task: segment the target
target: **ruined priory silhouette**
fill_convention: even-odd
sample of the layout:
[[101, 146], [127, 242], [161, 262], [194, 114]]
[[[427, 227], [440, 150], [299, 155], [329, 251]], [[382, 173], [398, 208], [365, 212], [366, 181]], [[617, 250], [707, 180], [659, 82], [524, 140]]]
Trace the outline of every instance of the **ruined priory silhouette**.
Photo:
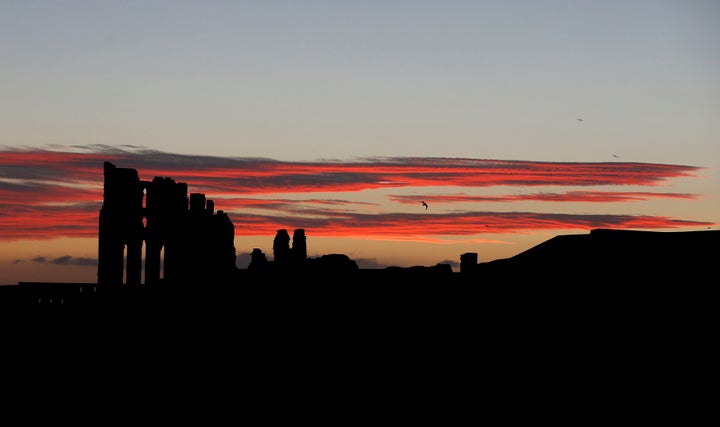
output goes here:
[[214, 212], [214, 202], [201, 193], [188, 193], [187, 183], [179, 183], [170, 178], [156, 177], [150, 182], [140, 180], [136, 169], [118, 168], [110, 162], [105, 162], [103, 205], [99, 214], [98, 286], [119, 286], [125, 283], [129, 285], [141, 285], [143, 246], [145, 247], [145, 284], [150, 285], [159, 284], [163, 265], [163, 279], [175, 283], [215, 283], [230, 280], [235, 269], [234, 227], [227, 214], [221, 211]]

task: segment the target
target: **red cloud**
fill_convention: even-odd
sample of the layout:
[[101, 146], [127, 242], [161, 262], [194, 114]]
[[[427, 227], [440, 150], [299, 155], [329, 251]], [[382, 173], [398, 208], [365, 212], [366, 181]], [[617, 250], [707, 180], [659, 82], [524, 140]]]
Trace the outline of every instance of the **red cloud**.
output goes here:
[[434, 203], [501, 202], [536, 201], [557, 202], [620, 202], [639, 201], [653, 199], [696, 199], [697, 195], [683, 193], [625, 192], [595, 191], [570, 191], [566, 192], [546, 193], [501, 195], [497, 196], [473, 196], [461, 194], [412, 196], [404, 195], [392, 195], [387, 197], [392, 201], [405, 204], [417, 204], [419, 199], [430, 200]]
[[[384, 211], [380, 204], [352, 200], [351, 193], [386, 188], [411, 188], [415, 195], [425, 187], [436, 187], [543, 186], [639, 185], [654, 186], [675, 178], [693, 176], [700, 168], [695, 166], [639, 163], [566, 163], [440, 158], [382, 158], [343, 162], [282, 162], [266, 159], [193, 156], [148, 151], [136, 148], [78, 147], [75, 152], [34, 149], [0, 151], [0, 240], [53, 238], [61, 236], [92, 237], [97, 235], [98, 214], [102, 201], [103, 162], [110, 161], [119, 166], [137, 169], [142, 180], [152, 180], [156, 175], [187, 183], [191, 192], [200, 192], [215, 200], [216, 209], [228, 212], [235, 224], [237, 235], [273, 235], [278, 228], [310, 228], [314, 235], [345, 237], [404, 238], [424, 239], [429, 236], [519, 232], [548, 229], [635, 228], [666, 228], [713, 225], [705, 222], [655, 216], [599, 215], [572, 215], [537, 213], [470, 212], [450, 215], [424, 211], [410, 214]], [[547, 201], [620, 203], [657, 198], [694, 199], [695, 195], [670, 193], [591, 191], [562, 192], [491, 196], [469, 196], [461, 194], [438, 194], [424, 197], [433, 203]], [[277, 197], [284, 194], [333, 193], [332, 198], [317, 197], [305, 199]], [[419, 196], [392, 195], [390, 201], [419, 204]], [[366, 213], [369, 206], [375, 214]]]

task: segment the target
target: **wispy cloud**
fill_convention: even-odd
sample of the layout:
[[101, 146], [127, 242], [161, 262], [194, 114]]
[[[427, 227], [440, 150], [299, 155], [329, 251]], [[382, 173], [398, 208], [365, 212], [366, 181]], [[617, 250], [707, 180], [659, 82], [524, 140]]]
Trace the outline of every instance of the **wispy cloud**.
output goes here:
[[29, 183], [50, 181], [58, 185], [82, 182], [101, 184], [102, 162], [110, 161], [121, 167], [136, 168], [146, 180], [156, 176], [167, 176], [190, 184], [209, 193], [229, 192], [249, 194], [277, 193], [340, 192], [399, 187], [449, 186], [484, 187], [503, 185], [528, 186], [561, 185], [566, 186], [613, 185], [657, 185], [672, 178], [692, 176], [701, 168], [695, 166], [620, 162], [583, 163], [575, 162], [542, 162], [449, 158], [392, 157], [359, 159], [350, 161], [286, 162], [260, 158], [219, 157], [175, 154], [135, 148], [123, 150], [117, 147], [92, 146], [85, 152], [50, 151], [46, 149], [4, 150], [0, 159], [0, 178], [19, 180]]
[[81, 257], [74, 257], [67, 255], [69, 256], [64, 256], [53, 259], [52, 264], [65, 265], [83, 266], [92, 267], [97, 267], [98, 263], [97, 259], [93, 258]]
[[[693, 177], [703, 168], [697, 166], [622, 162], [579, 163], [450, 158], [424, 158], [412, 157], [368, 158], [340, 161], [286, 162], [263, 158], [217, 157], [165, 153], [134, 146], [94, 146], [0, 148], [0, 239], [7, 240], [97, 236], [98, 212], [102, 204], [103, 162], [110, 161], [117, 166], [136, 169], [142, 180], [150, 181], [155, 177], [169, 177], [188, 184], [190, 192], [204, 193], [215, 202], [216, 209], [228, 212], [235, 225], [236, 235], [273, 235], [278, 228], [305, 228], [319, 236], [424, 239], [433, 239], [443, 235], [472, 235], [480, 233], [515, 233], [536, 230], [612, 228], [669, 228], [713, 225], [707, 222], [653, 215], [570, 214], [565, 213], [489, 211], [437, 212], [433, 210], [401, 211], [404, 205], [419, 203], [419, 193], [434, 204], [489, 202], [508, 203], [531, 201], [553, 202], [625, 203], [668, 198], [692, 201], [699, 196], [685, 193], [580, 190], [528, 193], [527, 187], [660, 186], [676, 178]], [[524, 189], [524, 194], [482, 196], [457, 193], [458, 188], [474, 189], [510, 185]], [[398, 193], [370, 200], [359, 197], [360, 192], [397, 189]], [[389, 200], [389, 206], [380, 202], [385, 197]], [[453, 191], [442, 194], [441, 187]]]
[[437, 204], [446, 203], [505, 202], [535, 201], [552, 202], [574, 202], [615, 203], [619, 202], [642, 201], [653, 199], [696, 199], [697, 195], [683, 193], [641, 192], [582, 191], [581, 191], [571, 191], [567, 192], [550, 192], [489, 196], [483, 196], [459, 194], [444, 194], [419, 196], [415, 195], [389, 195], [389, 199], [395, 202], [406, 204], [417, 204], [420, 198]]
[[367, 214], [360, 213], [329, 215], [323, 218], [313, 217], [301, 217], [237, 215], [233, 218], [236, 229], [236, 235], [273, 235], [278, 228], [292, 229], [297, 228], [313, 229], [312, 235], [325, 236], [369, 238], [387, 238], [407, 240], [430, 241], [432, 236], [447, 235], [469, 235], [481, 233], [520, 233], [538, 230], [586, 229], [601, 228], [646, 229], [688, 227], [708, 225], [703, 222], [656, 216], [618, 215], [566, 214], [523, 212], [466, 212], [462, 213], [432, 214], [428, 215], [409, 213]]
[[[49, 258], [44, 256], [37, 256], [31, 259], [32, 262], [43, 264], [47, 263], [51, 264], [67, 266], [69, 265], [76, 266], [93, 267], [97, 267], [98, 263], [97, 258], [79, 257], [75, 257], [68, 255], [53, 258]], [[17, 259], [12, 262], [15, 264], [24, 262], [24, 260]]]

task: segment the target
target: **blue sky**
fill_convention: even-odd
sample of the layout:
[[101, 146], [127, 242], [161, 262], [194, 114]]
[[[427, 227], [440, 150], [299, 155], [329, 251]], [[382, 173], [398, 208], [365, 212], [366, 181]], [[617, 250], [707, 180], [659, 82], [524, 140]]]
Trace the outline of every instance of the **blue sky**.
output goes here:
[[[717, 190], [720, 186], [720, 55], [720, 2], [714, 1], [383, 1], [5, 1], [0, 4], [0, 147], [6, 150], [88, 151], [89, 147], [131, 147], [178, 155], [270, 159], [289, 162], [344, 161], [381, 157], [414, 157], [511, 160], [541, 162], [622, 162], [685, 165], [701, 168], [697, 177], [672, 180], [660, 191], [698, 195], [691, 200], [661, 199], [631, 205], [564, 203], [563, 208], [539, 206], [532, 211], [593, 214], [648, 214], [713, 223], [720, 222]], [[417, 263], [458, 257], [463, 250], [476, 249], [485, 259], [519, 252], [553, 235], [542, 232], [530, 236], [496, 235], [484, 240], [505, 242], [502, 252], [477, 244], [431, 246], [434, 257], [416, 258]], [[385, 196], [360, 192], [352, 198], [396, 210]], [[526, 194], [527, 187], [503, 186], [483, 190], [482, 194]], [[51, 259], [73, 254], [44, 251], [35, 241], [36, 253], [22, 254], [27, 258]], [[319, 246], [318, 252], [345, 252], [343, 242], [333, 239]], [[442, 195], [434, 189], [412, 189], [406, 195]], [[7, 169], [0, 176], [6, 182], [18, 182]], [[74, 256], [93, 257], [92, 248]], [[516, 203], [502, 209], [510, 212], [520, 207]], [[10, 243], [2, 243], [0, 250], [12, 251]], [[452, 194], [473, 192], [454, 187]], [[613, 190], [643, 191], [633, 187]]]

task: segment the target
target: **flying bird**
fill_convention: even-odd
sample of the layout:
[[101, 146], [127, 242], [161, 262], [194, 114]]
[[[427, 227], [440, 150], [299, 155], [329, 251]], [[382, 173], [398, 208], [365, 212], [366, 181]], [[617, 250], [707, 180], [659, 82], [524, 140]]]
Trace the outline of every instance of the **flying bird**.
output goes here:
[[613, 154], [613, 157], [617, 158], [618, 159], [619, 159], [619, 155], [615, 154]]
[[585, 120], [581, 118], [577, 118], [576, 120], [581, 123]]
[[429, 206], [428, 205], [425, 201], [421, 201], [421, 203], [425, 208], [427, 210]]

